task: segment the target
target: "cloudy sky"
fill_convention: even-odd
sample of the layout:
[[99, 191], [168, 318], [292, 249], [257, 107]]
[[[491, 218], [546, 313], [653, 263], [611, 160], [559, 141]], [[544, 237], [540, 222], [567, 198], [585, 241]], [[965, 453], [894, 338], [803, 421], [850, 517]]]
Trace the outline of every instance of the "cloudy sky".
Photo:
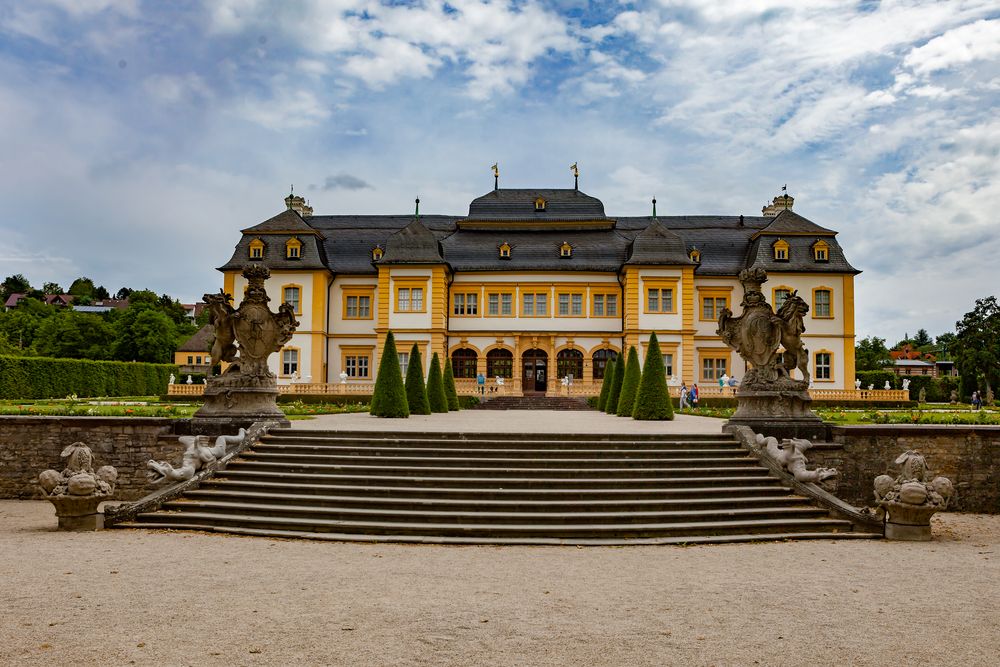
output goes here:
[[799, 213], [837, 231], [850, 260], [858, 267], [858, 333], [895, 340], [924, 326], [934, 335], [950, 329], [976, 298], [997, 293], [1000, 197], [1000, 11], [995, 0], [951, 0], [947, 2], [807, 0], [649, 0], [644, 2], [567, 0], [283, 0], [215, 0], [163, 3], [138, 0], [0, 0], [0, 273], [23, 273], [37, 285], [87, 275], [110, 289], [146, 287], [191, 301], [221, 285], [218, 272], [243, 229], [280, 211], [291, 183], [321, 213], [407, 213], [418, 194], [425, 213], [463, 214], [470, 199], [492, 188], [491, 163], [499, 161], [506, 187], [570, 187], [569, 164], [579, 162], [582, 189], [602, 199], [611, 215], [644, 215], [654, 195], [661, 214], [754, 214], [787, 183]]

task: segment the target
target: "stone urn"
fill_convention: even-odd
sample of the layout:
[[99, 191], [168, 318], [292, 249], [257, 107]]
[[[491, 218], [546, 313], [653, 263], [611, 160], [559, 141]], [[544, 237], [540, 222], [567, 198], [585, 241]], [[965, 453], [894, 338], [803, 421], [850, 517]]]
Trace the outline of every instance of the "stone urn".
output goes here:
[[954, 494], [954, 487], [949, 479], [939, 476], [928, 481], [929, 475], [925, 459], [918, 451], [909, 450], [896, 459], [896, 464], [902, 466], [901, 472], [895, 479], [888, 475], [879, 475], [874, 482], [874, 490], [877, 504], [885, 513], [885, 538], [896, 540], [927, 541], [932, 539], [930, 518], [934, 513], [946, 509]]
[[91, 531], [103, 528], [103, 515], [98, 512], [98, 506], [113, 496], [118, 471], [112, 466], [103, 466], [94, 471], [93, 466], [93, 453], [84, 443], [78, 442], [64, 448], [61, 456], [68, 459], [66, 468], [61, 472], [51, 469], [42, 472], [37, 479], [47, 499], [55, 506], [59, 530], [78, 531]]

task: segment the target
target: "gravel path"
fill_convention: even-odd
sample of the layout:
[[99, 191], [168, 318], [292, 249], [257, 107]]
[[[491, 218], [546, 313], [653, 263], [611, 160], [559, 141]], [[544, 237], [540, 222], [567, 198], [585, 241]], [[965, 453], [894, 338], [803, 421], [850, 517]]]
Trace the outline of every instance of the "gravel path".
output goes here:
[[33, 665], [647, 665], [996, 665], [1000, 649], [1000, 516], [946, 514], [935, 519], [936, 540], [930, 543], [894, 543], [882, 541], [824, 541], [688, 547], [565, 548], [408, 546], [325, 543], [155, 531], [56, 532], [53, 508], [45, 502], [0, 500], [0, 665]]

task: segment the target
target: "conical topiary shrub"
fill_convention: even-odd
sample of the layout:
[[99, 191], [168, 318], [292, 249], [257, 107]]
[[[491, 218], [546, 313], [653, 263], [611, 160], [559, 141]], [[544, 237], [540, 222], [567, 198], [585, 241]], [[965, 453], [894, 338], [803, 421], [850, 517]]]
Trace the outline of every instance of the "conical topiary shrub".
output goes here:
[[456, 411], [460, 409], [454, 377], [453, 370], [450, 358], [446, 358], [444, 370], [444, 387], [447, 399], [448, 405], [450, 411]]
[[619, 398], [624, 376], [625, 366], [625, 359], [620, 355], [615, 364], [613, 377], [605, 379], [611, 381], [611, 385], [609, 391], [605, 411], [609, 414], [616, 414]]
[[634, 408], [636, 393], [637, 393], [640, 380], [641, 369], [636, 348], [631, 346], [628, 354], [622, 386], [619, 396], [619, 400], [616, 413], [619, 416], [631, 416]]
[[601, 391], [598, 398], [597, 407], [598, 411], [604, 411], [607, 404], [607, 400], [614, 373], [615, 359], [611, 359], [606, 364], [604, 371], [604, 378], [603, 378]]
[[444, 386], [444, 381], [438, 354], [435, 352], [432, 357], [427, 384], [427, 396], [430, 406], [431, 412], [438, 413], [444, 413], [449, 412], [448, 401]]
[[393, 334], [389, 331], [382, 351], [377, 378], [370, 407], [370, 414], [379, 417], [405, 418], [410, 415], [406, 393], [401, 372]]
[[666, 379], [666, 371], [656, 335], [652, 333], [650, 338], [641, 378], [632, 415], [636, 420], [671, 420], [675, 417]]
[[417, 415], [426, 415], [431, 414], [431, 410], [427, 390], [424, 383], [422, 360], [419, 349], [418, 344], [414, 343], [411, 349], [407, 370], [405, 386], [410, 413]]

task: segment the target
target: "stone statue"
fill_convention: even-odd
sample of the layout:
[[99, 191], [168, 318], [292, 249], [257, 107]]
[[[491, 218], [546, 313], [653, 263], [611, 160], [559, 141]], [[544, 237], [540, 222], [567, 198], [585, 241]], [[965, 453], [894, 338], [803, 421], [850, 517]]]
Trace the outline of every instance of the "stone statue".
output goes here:
[[902, 380], [902, 389], [908, 392], [910, 384], [910, 379], [906, 378]]
[[812, 471], [806, 469], [807, 460], [803, 453], [813, 446], [809, 440], [795, 438], [782, 440], [780, 444], [776, 437], [765, 437], [759, 433], [754, 437], [757, 445], [763, 447], [769, 456], [787, 470], [798, 482], [813, 483], [818, 483], [838, 475], [837, 470], [830, 468], [818, 468]]
[[189, 385], [193, 383], [193, 380], [191, 375], [188, 375], [186, 380], [186, 384], [190, 384]]
[[276, 376], [268, 368], [268, 358], [290, 340], [299, 323], [294, 317], [294, 309], [289, 303], [282, 303], [275, 314], [268, 307], [269, 298], [263, 284], [271, 274], [266, 266], [255, 264], [244, 267], [243, 274], [248, 284], [243, 300], [237, 309], [231, 306], [231, 295], [224, 293], [203, 295], [209, 306], [211, 323], [216, 331], [211, 353], [213, 358], [229, 364], [222, 374], [209, 379], [204, 392], [205, 404], [194, 416], [195, 421], [239, 420], [241, 424], [257, 420], [287, 421], [275, 402], [278, 394]]
[[925, 387], [921, 387], [919, 391], [918, 398], [920, 404], [925, 404], [926, 402], [926, 389]]
[[[765, 424], [772, 426], [777, 421], [782, 422], [783, 433], [794, 435], [813, 432], [822, 422], [808, 407], [812, 399], [807, 392], [810, 384], [809, 354], [802, 341], [805, 330], [804, 317], [809, 311], [809, 305], [794, 291], [787, 297], [777, 313], [773, 312], [761, 288], [768, 276], [762, 267], [751, 267], [740, 272], [739, 279], [743, 286], [742, 314], [736, 318], [728, 308], [723, 308], [719, 316], [716, 334], [751, 366], [744, 376], [737, 392], [738, 408], [728, 423], [748, 425], [756, 430]], [[803, 379], [794, 379], [790, 373], [797, 368]]]
[[167, 462], [150, 460], [146, 466], [151, 469], [149, 477], [151, 483], [157, 484], [166, 481], [183, 481], [191, 479], [202, 466], [213, 462], [225, 455], [227, 446], [236, 444], [242, 441], [246, 432], [241, 428], [236, 436], [219, 436], [212, 447], [208, 446], [209, 437], [201, 435], [193, 436], [181, 436], [177, 439], [185, 448], [180, 466], [175, 468]]
[[888, 379], [885, 383], [884, 388], [884, 390], [891, 390], [890, 380], [889, 382]]
[[992, 387], [988, 387], [986, 393], [985, 400], [987, 405], [992, 406], [995, 401], [994, 391], [993, 393]]
[[886, 538], [902, 540], [931, 540], [930, 518], [935, 512], [946, 509], [954, 494], [954, 486], [949, 479], [939, 476], [931, 479], [925, 458], [916, 450], [908, 450], [897, 458], [895, 464], [901, 466], [900, 474], [894, 479], [888, 475], [880, 475], [874, 479], [874, 492], [877, 504], [886, 514]]
[[868, 386], [868, 390], [871, 391], [875, 390], [874, 389], [874, 384], [872, 383], [871, 382]]
[[957, 404], [958, 400], [958, 396], [957, 391], [953, 389], [950, 393], [950, 403], [954, 405], [955, 404]]
[[60, 456], [67, 459], [66, 467], [61, 473], [54, 470], [46, 470], [39, 475], [38, 481], [46, 497], [55, 506], [60, 530], [96, 530], [104, 526], [102, 518], [97, 512], [98, 505], [112, 496], [118, 474], [113, 466], [103, 466], [94, 471], [93, 466], [94, 458], [91, 449], [82, 442], [76, 442], [64, 448]]
[[175, 383], [176, 378], [174, 374], [172, 372], [169, 377], [168, 385], [174, 385]]
[[856, 390], [860, 390], [861, 388], [861, 383], [862, 385], [860, 378], [856, 378], [855, 382], [855, 386]]
[[340, 380], [342, 384], [346, 384], [349, 376], [346, 371], [342, 370], [339, 375]]

